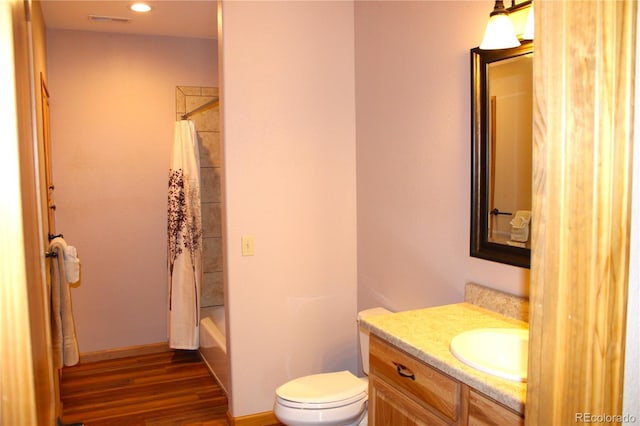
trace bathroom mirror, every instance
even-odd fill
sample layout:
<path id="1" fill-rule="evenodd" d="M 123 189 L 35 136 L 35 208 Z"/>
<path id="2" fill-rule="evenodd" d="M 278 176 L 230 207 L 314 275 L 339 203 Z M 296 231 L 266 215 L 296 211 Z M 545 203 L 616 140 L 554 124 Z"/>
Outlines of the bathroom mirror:
<path id="1" fill-rule="evenodd" d="M 533 46 L 531 42 L 526 42 L 517 48 L 496 50 L 482 50 L 475 48 L 471 50 L 472 151 L 471 178 L 471 217 L 470 256 L 527 268 L 530 267 L 531 240 L 530 225 L 535 218 L 531 217 L 532 128 L 532 92 Z"/>

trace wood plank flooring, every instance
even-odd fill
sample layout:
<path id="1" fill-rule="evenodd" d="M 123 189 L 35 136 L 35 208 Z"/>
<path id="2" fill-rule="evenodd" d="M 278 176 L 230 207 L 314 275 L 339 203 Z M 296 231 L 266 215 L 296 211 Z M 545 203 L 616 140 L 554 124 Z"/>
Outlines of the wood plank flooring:
<path id="1" fill-rule="evenodd" d="M 63 368 L 61 383 L 61 397 L 63 405 L 63 424 L 80 423 L 89 426 L 137 426 L 163 426 L 167 425 L 192 426 L 210 426 L 227 425 L 226 415 L 228 404 L 225 393 L 205 365 L 197 351 L 177 351 L 169 350 L 165 352 L 82 364 Z"/>

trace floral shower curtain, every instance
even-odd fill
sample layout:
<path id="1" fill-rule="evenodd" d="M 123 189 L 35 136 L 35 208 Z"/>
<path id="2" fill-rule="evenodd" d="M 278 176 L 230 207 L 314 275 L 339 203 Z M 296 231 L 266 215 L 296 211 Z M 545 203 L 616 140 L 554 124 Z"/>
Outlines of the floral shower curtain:
<path id="1" fill-rule="evenodd" d="M 169 347 L 176 349 L 197 349 L 199 345 L 199 317 L 200 303 L 199 299 L 202 276 L 202 235 L 199 162 L 196 131 L 193 122 L 189 120 L 180 120 L 175 123 L 174 142 L 169 172 L 168 213 L 168 320 Z"/>

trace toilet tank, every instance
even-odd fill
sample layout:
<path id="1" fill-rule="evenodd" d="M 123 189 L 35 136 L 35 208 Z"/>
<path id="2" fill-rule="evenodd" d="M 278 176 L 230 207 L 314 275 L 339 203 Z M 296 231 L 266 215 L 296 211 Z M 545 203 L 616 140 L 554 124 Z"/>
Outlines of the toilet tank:
<path id="1" fill-rule="evenodd" d="M 360 348 L 362 364 L 363 369 L 364 373 L 368 375 L 369 371 L 369 331 L 364 328 L 359 326 Z M 367 317 L 387 314 L 391 314 L 393 312 L 381 307 L 372 308 L 358 312 L 358 322 L 362 319 Z"/>

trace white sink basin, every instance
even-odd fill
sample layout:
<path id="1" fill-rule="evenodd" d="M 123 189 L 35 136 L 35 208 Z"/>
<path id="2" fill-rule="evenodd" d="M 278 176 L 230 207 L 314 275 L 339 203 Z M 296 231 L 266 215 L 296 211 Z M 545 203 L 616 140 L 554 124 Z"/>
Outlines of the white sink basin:
<path id="1" fill-rule="evenodd" d="M 455 336 L 450 343 L 450 350 L 454 356 L 462 362 L 481 371 L 506 379 L 523 382 L 527 381 L 528 339 L 528 329 L 496 328 L 481 328 L 467 331 Z"/>

